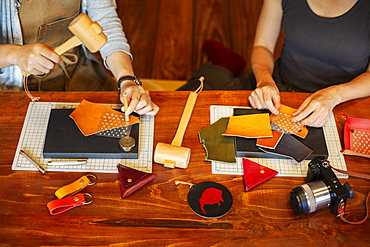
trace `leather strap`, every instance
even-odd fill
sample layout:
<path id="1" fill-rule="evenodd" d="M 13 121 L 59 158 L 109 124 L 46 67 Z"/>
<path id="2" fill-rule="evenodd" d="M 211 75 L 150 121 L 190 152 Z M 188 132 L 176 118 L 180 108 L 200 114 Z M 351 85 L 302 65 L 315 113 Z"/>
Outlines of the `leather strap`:
<path id="1" fill-rule="evenodd" d="M 370 191 L 367 195 L 367 196 L 365 199 L 365 216 L 362 220 L 354 222 L 352 221 L 350 221 L 344 218 L 344 212 L 339 215 L 340 219 L 345 222 L 349 224 L 361 224 L 365 222 L 369 216 L 370 197 Z M 366 174 L 359 173 L 346 171 L 330 166 L 333 169 L 338 172 L 349 175 L 350 176 L 365 179 L 370 180 L 370 175 Z"/>
<path id="2" fill-rule="evenodd" d="M 363 219 L 359 221 L 350 221 L 344 218 L 344 212 L 341 214 L 339 216 L 341 220 L 349 224 L 353 224 L 356 225 L 361 224 L 365 222 L 369 216 L 370 197 L 370 191 L 367 195 L 367 196 L 365 200 L 365 215 Z"/>
<path id="3" fill-rule="evenodd" d="M 354 172 L 346 171 L 336 168 L 332 166 L 329 166 L 333 169 L 338 172 L 349 175 L 349 176 L 354 177 L 370 180 L 370 175 L 366 174 L 358 173 Z"/>
<path id="4" fill-rule="evenodd" d="M 91 195 L 86 193 L 82 194 L 83 193 L 79 193 L 74 196 L 66 198 L 53 200 L 48 203 L 47 206 L 51 215 L 57 215 L 62 213 L 79 206 L 91 203 L 93 199 Z M 85 197 L 90 197 L 90 201 L 86 201 Z"/>
<path id="5" fill-rule="evenodd" d="M 95 184 L 97 180 L 96 176 L 89 174 L 83 176 L 72 183 L 62 187 L 58 189 L 55 193 L 56 197 L 59 199 L 72 195 L 80 191 L 85 188 L 89 185 L 93 185 Z M 92 177 L 93 178 L 92 183 L 89 178 L 90 177 Z"/>

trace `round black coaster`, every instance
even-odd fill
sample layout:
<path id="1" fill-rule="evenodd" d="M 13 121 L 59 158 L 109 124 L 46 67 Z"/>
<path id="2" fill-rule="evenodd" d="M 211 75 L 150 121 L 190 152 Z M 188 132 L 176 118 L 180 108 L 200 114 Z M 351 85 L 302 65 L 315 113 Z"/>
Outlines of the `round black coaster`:
<path id="1" fill-rule="evenodd" d="M 215 182 L 201 182 L 192 186 L 188 194 L 188 203 L 193 212 L 202 217 L 209 218 L 217 218 L 222 216 L 226 214 L 230 210 L 232 206 L 233 200 L 232 196 L 230 192 L 227 188 L 220 184 Z"/>

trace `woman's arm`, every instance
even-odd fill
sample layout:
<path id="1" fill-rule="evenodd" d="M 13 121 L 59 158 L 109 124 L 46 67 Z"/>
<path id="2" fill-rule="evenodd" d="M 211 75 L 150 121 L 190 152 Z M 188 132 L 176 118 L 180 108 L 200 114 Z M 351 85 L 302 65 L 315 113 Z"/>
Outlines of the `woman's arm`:
<path id="1" fill-rule="evenodd" d="M 127 114 L 129 114 L 135 110 L 139 114 L 156 115 L 160 108 L 152 102 L 148 91 L 143 88 L 143 87 L 138 85 L 134 82 L 130 80 L 126 80 L 121 82 L 120 89 L 120 98 L 122 103 L 124 103 L 124 99 L 123 94 L 126 93 L 130 96 L 131 100 L 129 106 L 127 110 Z M 129 75 L 133 76 L 134 74 L 133 67 L 132 69 L 131 59 L 129 55 L 123 52 L 117 52 L 113 53 L 107 57 L 106 62 L 115 77 L 118 79 L 123 76 Z"/>
<path id="2" fill-rule="evenodd" d="M 249 101 L 254 108 L 261 109 L 269 109 L 272 113 L 277 114 L 280 107 L 280 98 L 279 91 L 272 77 L 274 65 L 274 58 L 273 54 L 278 37 L 279 37 L 282 17 L 283 13 L 281 0 L 265 0 L 262 8 L 257 27 L 256 34 L 251 59 L 253 72 L 256 78 L 257 84 L 256 90 L 252 92 L 251 96 L 249 97 Z"/>
<path id="3" fill-rule="evenodd" d="M 293 115 L 294 116 L 293 121 L 300 122 L 304 125 L 315 127 L 319 127 L 323 126 L 329 117 L 334 107 L 339 104 L 351 100 L 370 96 L 370 62 L 366 71 L 351 81 L 347 83 L 336 85 L 320 90 L 316 92 L 310 96 L 304 101 Z"/>
<path id="4" fill-rule="evenodd" d="M 115 1 L 111 0 L 101 0 L 99 1 L 87 1 L 86 10 L 87 13 L 93 21 L 97 21 L 103 28 L 103 32 L 108 36 L 108 41 L 100 51 L 105 64 L 112 72 L 117 80 L 123 76 L 129 75 L 133 76 L 134 73 L 131 62 L 132 58 L 130 51 L 130 47 L 124 34 L 120 19 L 117 14 Z M 134 110 L 139 114 L 156 115 L 159 110 L 158 106 L 153 103 L 150 98 L 149 92 L 132 81 L 128 80 L 122 82 L 120 86 L 120 98 L 122 103 L 124 103 L 123 93 L 127 93 L 131 98 L 127 112 L 128 115 Z"/>

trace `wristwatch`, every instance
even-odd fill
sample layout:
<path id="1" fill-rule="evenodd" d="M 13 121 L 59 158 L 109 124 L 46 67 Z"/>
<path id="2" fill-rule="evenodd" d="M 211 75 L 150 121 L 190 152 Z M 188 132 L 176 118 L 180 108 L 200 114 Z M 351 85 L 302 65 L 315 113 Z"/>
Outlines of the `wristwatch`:
<path id="1" fill-rule="evenodd" d="M 133 81 L 138 85 L 142 86 L 142 83 L 138 77 L 134 76 L 123 76 L 119 78 L 118 83 L 118 90 L 120 90 L 120 86 L 122 81 L 128 80 L 132 80 Z"/>

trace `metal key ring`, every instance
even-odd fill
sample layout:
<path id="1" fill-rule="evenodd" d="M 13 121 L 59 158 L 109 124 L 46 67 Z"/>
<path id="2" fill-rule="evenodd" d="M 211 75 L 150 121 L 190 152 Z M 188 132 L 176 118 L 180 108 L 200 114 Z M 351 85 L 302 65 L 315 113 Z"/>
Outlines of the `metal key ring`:
<path id="1" fill-rule="evenodd" d="M 85 176 L 88 177 L 92 177 L 93 179 L 92 183 L 90 179 L 89 178 L 90 183 L 88 183 L 88 185 L 92 185 L 96 184 L 97 180 L 97 177 L 95 175 L 89 174 Z"/>
<path id="2" fill-rule="evenodd" d="M 83 195 L 85 198 L 86 200 L 86 197 L 89 197 L 90 199 L 91 200 L 81 203 L 85 205 L 87 204 L 91 204 L 93 200 L 93 196 L 91 194 L 87 193 L 83 193 Z"/>

